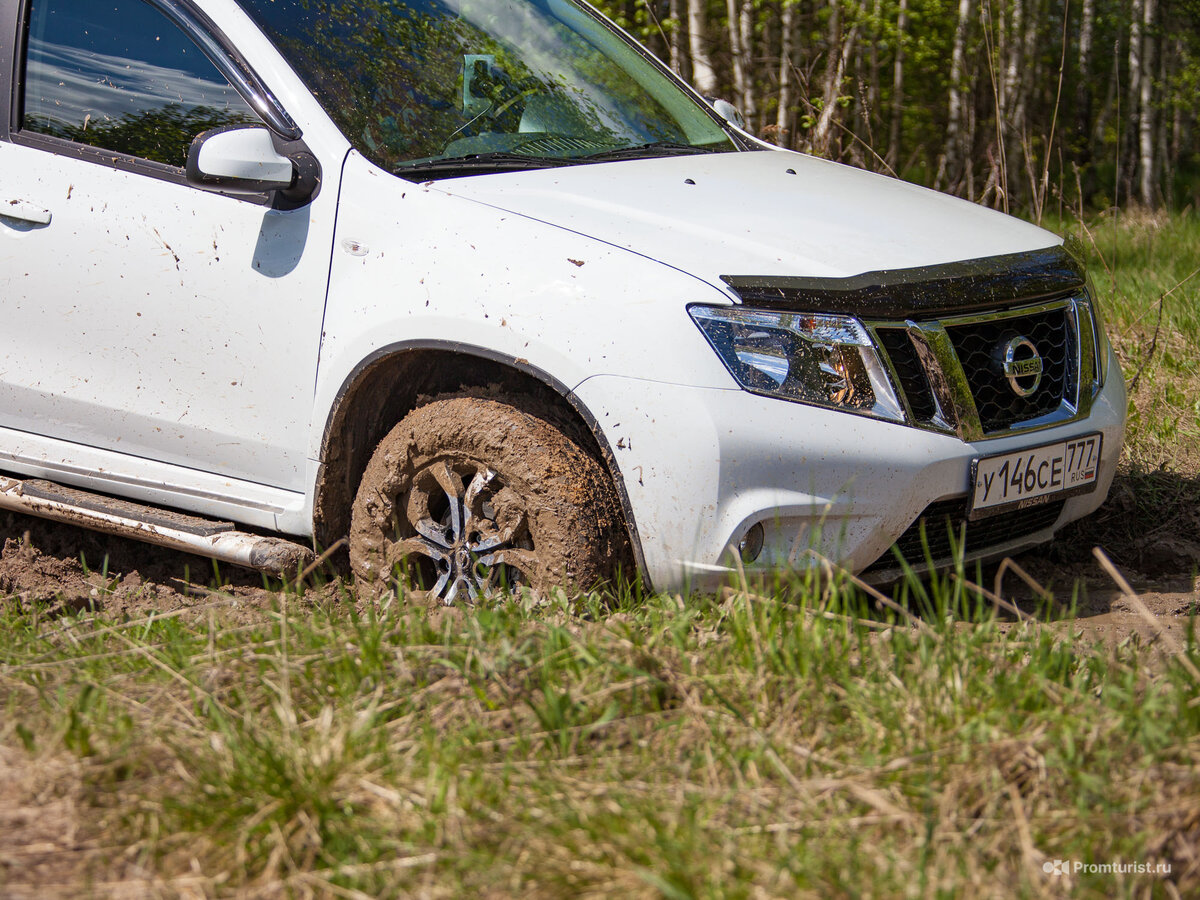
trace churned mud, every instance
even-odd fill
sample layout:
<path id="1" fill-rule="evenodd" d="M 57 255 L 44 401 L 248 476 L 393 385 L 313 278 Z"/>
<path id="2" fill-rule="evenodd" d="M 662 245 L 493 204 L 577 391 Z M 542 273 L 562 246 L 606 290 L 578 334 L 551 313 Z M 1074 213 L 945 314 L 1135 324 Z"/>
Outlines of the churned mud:
<path id="1" fill-rule="evenodd" d="M 211 606 L 215 599 L 232 619 L 253 618 L 259 611 L 278 607 L 278 595 L 261 574 L 223 565 L 216 567 L 210 560 L 72 526 L 7 512 L 0 516 L 0 600 L 50 616 L 94 611 L 117 617 L 134 616 Z"/>
<path id="2" fill-rule="evenodd" d="M 1028 580 L 1009 567 L 996 582 L 997 566 L 984 571 L 985 588 L 996 589 L 1028 613 L 1074 620 L 1074 628 L 1111 640 L 1146 631 L 1144 615 L 1094 557 L 1093 547 L 1100 546 L 1152 614 L 1172 627 L 1200 607 L 1200 509 L 1178 504 L 1159 518 L 1142 508 L 1148 488 L 1142 480 L 1119 475 L 1107 502 L 1095 516 L 1064 529 L 1051 545 L 1020 555 L 1015 561 Z M 222 616 L 241 623 L 278 608 L 280 583 L 253 572 L 137 542 L 14 513 L 0 512 L 0 598 L 50 616 L 93 610 L 117 617 L 167 612 L 205 614 L 216 605 Z M 336 578 L 316 592 L 322 597 L 344 597 L 352 593 L 348 579 Z"/>

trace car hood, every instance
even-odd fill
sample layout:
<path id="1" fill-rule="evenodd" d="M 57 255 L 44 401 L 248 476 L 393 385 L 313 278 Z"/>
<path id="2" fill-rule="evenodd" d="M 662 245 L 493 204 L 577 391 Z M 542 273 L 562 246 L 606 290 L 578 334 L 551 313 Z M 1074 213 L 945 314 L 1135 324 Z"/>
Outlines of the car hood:
<path id="1" fill-rule="evenodd" d="M 1059 237 L 1032 225 L 974 204 L 881 175 L 791 152 L 766 150 L 614 162 L 464 178 L 438 182 L 436 189 L 564 228 L 654 259 L 719 286 L 722 275 L 765 276 L 847 277 L 874 271 L 920 267 L 1047 248 L 1061 244 Z"/>

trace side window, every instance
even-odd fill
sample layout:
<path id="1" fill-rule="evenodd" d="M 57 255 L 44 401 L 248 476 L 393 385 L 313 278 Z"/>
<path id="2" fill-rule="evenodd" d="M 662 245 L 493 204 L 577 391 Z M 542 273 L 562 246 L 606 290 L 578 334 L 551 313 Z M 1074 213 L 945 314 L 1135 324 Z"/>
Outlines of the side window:
<path id="1" fill-rule="evenodd" d="M 190 141 L 202 131 L 224 125 L 261 121 L 196 44 L 150 3 L 139 0 L 32 0 L 27 43 L 21 129 L 175 166 L 184 166 Z"/>

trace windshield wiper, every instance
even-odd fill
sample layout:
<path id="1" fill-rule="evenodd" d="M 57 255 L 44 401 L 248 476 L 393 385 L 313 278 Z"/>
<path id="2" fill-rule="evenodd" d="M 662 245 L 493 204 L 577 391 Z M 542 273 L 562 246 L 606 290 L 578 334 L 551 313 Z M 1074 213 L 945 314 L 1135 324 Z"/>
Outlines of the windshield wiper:
<path id="1" fill-rule="evenodd" d="M 422 179 L 451 178 L 471 175 L 530 170 L 611 161 L 712 153 L 714 149 L 666 141 L 659 141 L 634 146 L 615 148 L 584 156 L 568 157 L 547 157 L 508 152 L 491 152 L 439 159 L 430 159 L 400 166 L 393 170 L 396 175 L 406 179 L 411 175 Z"/>
<path id="2" fill-rule="evenodd" d="M 634 159 L 700 154 L 716 152 L 710 148 L 668 141 L 657 141 L 643 144 L 613 149 L 575 158 L 580 161 L 596 162 L 613 160 Z"/>
<path id="3" fill-rule="evenodd" d="M 571 164 L 574 160 L 561 158 L 526 155 L 504 152 L 489 152 L 441 159 L 431 159 L 411 164 L 399 166 L 393 170 L 394 174 L 406 179 L 411 174 L 425 178 L 452 177 L 499 172 L 541 169 Z"/>

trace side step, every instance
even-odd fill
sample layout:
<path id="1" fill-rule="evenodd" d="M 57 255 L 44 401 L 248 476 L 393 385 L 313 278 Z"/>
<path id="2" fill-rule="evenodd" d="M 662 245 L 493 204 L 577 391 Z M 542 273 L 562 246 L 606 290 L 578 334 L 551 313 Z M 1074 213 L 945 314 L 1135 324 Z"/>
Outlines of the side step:
<path id="1" fill-rule="evenodd" d="M 234 523 L 216 521 L 92 493 L 41 480 L 20 480 L 0 476 L 0 508 L 58 521 L 191 553 L 285 577 L 294 576 L 314 559 L 312 551 L 303 545 L 280 538 L 266 537 L 235 530 Z"/>

